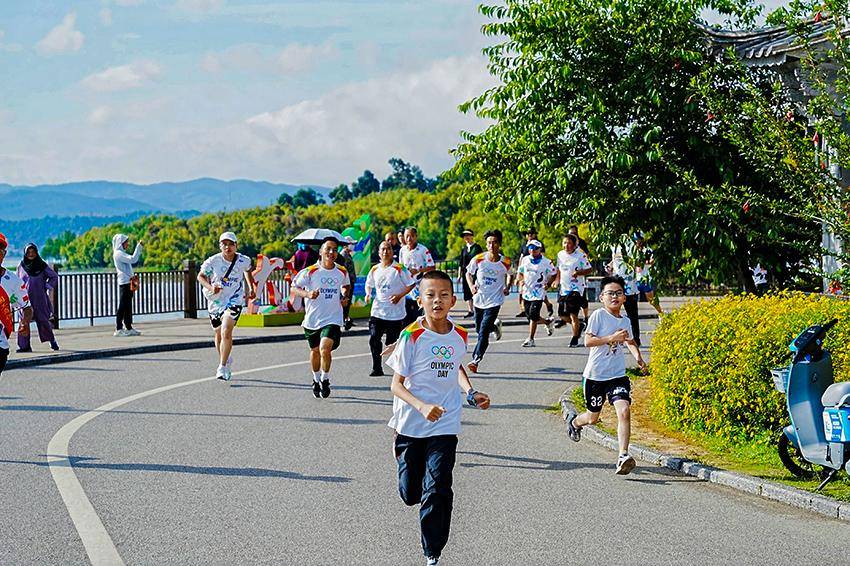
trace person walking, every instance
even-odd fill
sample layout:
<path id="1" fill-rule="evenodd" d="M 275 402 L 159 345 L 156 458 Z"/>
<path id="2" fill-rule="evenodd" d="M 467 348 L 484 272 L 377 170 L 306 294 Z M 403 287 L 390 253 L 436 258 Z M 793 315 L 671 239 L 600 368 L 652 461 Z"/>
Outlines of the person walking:
<path id="1" fill-rule="evenodd" d="M 305 299 L 305 315 L 302 325 L 310 351 L 310 362 L 313 375 L 313 393 L 316 398 L 328 398 L 331 393 L 331 377 L 332 353 L 340 344 L 343 322 L 343 307 L 347 301 L 348 288 L 350 283 L 348 274 L 344 267 L 336 265 L 339 243 L 333 239 L 326 239 L 320 247 L 320 259 L 318 263 L 301 271 L 293 282 L 292 293 Z"/>
<path id="2" fill-rule="evenodd" d="M 500 340 L 502 335 L 501 324 L 498 317 L 502 305 L 509 292 L 511 280 L 511 269 L 510 260 L 501 253 L 502 233 L 497 229 L 484 234 L 488 252 L 476 255 L 470 262 L 467 268 L 467 283 L 472 290 L 475 312 L 475 319 L 477 338 L 472 360 L 468 365 L 469 370 L 476 373 L 489 345 L 490 333 L 495 331 L 496 339 Z"/>
<path id="3" fill-rule="evenodd" d="M 216 378 L 227 381 L 231 379 L 233 336 L 233 331 L 247 301 L 253 300 L 255 296 L 255 283 L 252 271 L 252 262 L 250 258 L 237 252 L 237 236 L 229 231 L 221 234 L 219 239 L 220 253 L 207 258 L 203 263 L 197 278 L 203 287 L 208 303 L 208 311 L 211 325 L 215 333 L 214 340 L 219 359 L 219 363 L 216 373 Z M 243 289 L 243 276 L 247 285 L 247 295 Z"/>
<path id="4" fill-rule="evenodd" d="M 417 319 L 421 314 L 421 309 L 417 301 L 419 296 L 418 283 L 424 274 L 435 269 L 435 263 L 428 248 L 418 242 L 418 231 L 414 226 L 408 226 L 404 232 L 404 246 L 400 249 L 400 262 L 417 281 L 417 286 L 409 293 L 405 302 L 406 314 L 403 325 L 404 327 Z"/>
<path id="5" fill-rule="evenodd" d="M 33 243 L 28 243 L 25 249 L 24 256 L 17 269 L 17 276 L 22 280 L 26 287 L 33 313 L 33 319 L 36 323 L 41 343 L 49 342 L 52 350 L 59 350 L 59 346 L 55 338 L 51 321 L 53 310 L 53 298 L 58 285 L 58 276 L 39 255 L 37 246 Z M 17 340 L 17 353 L 32 352 L 31 341 L 31 333 L 18 333 Z"/>
<path id="6" fill-rule="evenodd" d="M 475 315 L 473 300 L 473 294 L 466 276 L 468 267 L 471 261 L 483 251 L 480 245 L 474 241 L 474 235 L 473 231 L 469 229 L 465 229 L 462 233 L 462 237 L 464 241 L 464 245 L 461 250 L 459 260 L 459 280 L 462 286 L 464 300 L 467 304 L 468 308 L 465 318 L 469 318 Z"/>
<path id="7" fill-rule="evenodd" d="M 523 301 L 526 316 L 529 321 L 529 334 L 526 340 L 522 343 L 522 347 L 534 347 L 536 329 L 539 323 L 543 322 L 546 326 L 547 335 L 552 335 L 553 331 L 554 321 L 553 317 L 543 318 L 541 314 L 547 290 L 551 285 L 557 273 L 556 269 L 550 260 L 542 254 L 542 244 L 536 240 L 531 240 L 526 244 L 531 255 L 524 258 L 518 269 L 518 276 L 520 291 Z"/>
<path id="8" fill-rule="evenodd" d="M 416 285 L 416 281 L 405 268 L 393 260 L 393 250 L 390 242 L 384 241 L 378 247 L 380 262 L 371 268 L 367 276 L 365 286 L 365 295 L 370 298 L 375 291 L 375 297 L 372 303 L 369 325 L 370 338 L 369 343 L 372 359 L 372 370 L 369 377 L 383 376 L 382 357 L 383 345 L 389 346 L 397 341 L 402 328 L 402 322 L 406 315 L 404 300 L 406 296 Z M 385 343 L 381 342 L 385 335 Z"/>
<path id="9" fill-rule="evenodd" d="M 112 238 L 113 254 L 113 260 L 117 273 L 119 289 L 119 302 L 116 314 L 116 330 L 113 335 L 117 337 L 137 336 L 142 333 L 134 329 L 132 320 L 133 298 L 134 291 L 138 284 L 138 278 L 134 275 L 133 265 L 139 261 L 143 246 L 140 240 L 136 245 L 132 256 L 126 252 L 129 246 L 129 237 L 119 233 Z"/>
<path id="10" fill-rule="evenodd" d="M 26 285 L 16 274 L 3 267 L 2 263 L 7 253 L 8 241 L 4 235 L 0 232 L 0 375 L 5 368 L 9 356 L 10 348 L 8 340 L 14 327 L 14 311 L 18 309 L 21 313 L 20 323 L 16 331 L 20 334 L 29 334 L 33 311 L 29 301 Z"/>

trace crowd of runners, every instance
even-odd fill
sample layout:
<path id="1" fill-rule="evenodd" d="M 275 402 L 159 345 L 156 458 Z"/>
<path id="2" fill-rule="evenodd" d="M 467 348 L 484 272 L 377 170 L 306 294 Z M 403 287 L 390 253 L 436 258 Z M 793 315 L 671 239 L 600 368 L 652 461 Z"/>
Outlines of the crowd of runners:
<path id="1" fill-rule="evenodd" d="M 636 297 L 642 291 L 660 312 L 649 274 L 654 259 L 639 233 L 628 243 L 633 249 L 614 248 L 608 275 L 601 280 L 599 299 L 603 306 L 589 315 L 586 277 L 594 272 L 586 244 L 574 226 L 562 239 L 562 250 L 549 260 L 535 230 L 528 230 L 516 266 L 502 251 L 503 234 L 498 230 L 487 231 L 482 250 L 471 230 L 464 230 L 459 276 L 467 311 L 463 318 L 473 318 L 477 337 L 470 362 L 462 364 L 469 347 L 468 332 L 449 316 L 457 301 L 452 277 L 436 268 L 431 252 L 419 242 L 416 228 L 410 227 L 399 233 L 388 233 L 378 247 L 378 261 L 366 276 L 365 295 L 372 300 L 369 325 L 372 377 L 383 376 L 385 363 L 392 371 L 393 414 L 388 424 L 393 430 L 400 496 L 406 505 L 420 505 L 421 541 L 427 564 L 437 564 L 448 539 L 453 498 L 452 479 L 463 402 L 483 410 L 490 406 L 490 397 L 474 388 L 469 377 L 479 371 L 492 338 L 502 339 L 501 309 L 516 284 L 521 315 L 528 319 L 528 334 L 521 347 L 533 349 L 539 325 L 551 336 L 557 327 L 570 327 L 569 347 L 581 347 L 582 330 L 588 353 L 583 382 L 586 412 L 568 415 L 567 431 L 571 440 L 580 441 L 582 427 L 596 423 L 606 399 L 616 409 L 620 452 L 615 467 L 616 474 L 628 474 L 636 465 L 629 453 L 631 386 L 626 374 L 624 352 L 629 351 L 641 369 L 646 367 L 641 355 Z M 312 372 L 312 394 L 317 398 L 328 398 L 332 392 L 333 351 L 339 347 L 353 291 L 354 275 L 340 261 L 340 243 L 331 238 L 322 242 L 315 263 L 305 265 L 292 280 L 291 295 L 304 300 L 303 324 Z M 237 235 L 227 231 L 219 237 L 221 252 L 204 261 L 198 279 L 204 290 L 218 354 L 217 378 L 228 381 L 231 377 L 233 330 L 245 304 L 255 298 L 250 258 L 237 252 Z M 557 312 L 547 296 L 550 289 L 558 289 Z M 633 268 L 626 258 L 642 257 L 641 267 Z"/>

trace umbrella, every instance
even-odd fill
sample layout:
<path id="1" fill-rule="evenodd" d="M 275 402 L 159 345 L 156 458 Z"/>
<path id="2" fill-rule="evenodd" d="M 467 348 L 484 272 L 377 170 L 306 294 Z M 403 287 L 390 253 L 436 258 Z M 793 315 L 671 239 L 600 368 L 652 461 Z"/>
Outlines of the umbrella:
<path id="1" fill-rule="evenodd" d="M 339 243 L 345 241 L 338 231 L 320 228 L 307 229 L 291 240 L 292 242 L 317 245 L 328 239 L 332 239 Z"/>

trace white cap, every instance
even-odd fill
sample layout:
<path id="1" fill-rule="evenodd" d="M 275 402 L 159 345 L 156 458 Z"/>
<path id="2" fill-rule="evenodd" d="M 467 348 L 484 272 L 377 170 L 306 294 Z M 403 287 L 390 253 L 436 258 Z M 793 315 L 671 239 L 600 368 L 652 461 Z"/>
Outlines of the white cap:
<path id="1" fill-rule="evenodd" d="M 219 242 L 226 240 L 233 241 L 231 242 L 237 243 L 237 238 L 235 234 L 235 233 L 229 231 L 221 234 L 219 238 Z"/>
<path id="2" fill-rule="evenodd" d="M 542 249 L 542 245 L 540 241 L 535 239 L 535 240 L 528 241 L 526 245 L 528 248 L 535 247 L 539 249 Z"/>

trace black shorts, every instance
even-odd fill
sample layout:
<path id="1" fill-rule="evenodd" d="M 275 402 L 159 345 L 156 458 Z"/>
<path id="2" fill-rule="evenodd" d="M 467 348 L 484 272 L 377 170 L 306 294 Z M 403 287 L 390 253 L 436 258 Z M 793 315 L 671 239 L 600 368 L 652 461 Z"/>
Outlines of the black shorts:
<path id="1" fill-rule="evenodd" d="M 462 282 L 463 300 L 468 301 L 473 299 L 473 294 L 471 288 L 470 289 L 465 273 L 461 275 Z"/>
<path id="2" fill-rule="evenodd" d="M 631 398 L 630 394 L 631 388 L 630 379 L 626 376 L 610 380 L 594 380 L 585 378 L 583 381 L 583 388 L 585 403 L 588 411 L 596 413 L 601 411 L 606 397 L 611 405 L 618 400 L 623 400 L 628 401 L 631 405 Z"/>
<path id="3" fill-rule="evenodd" d="M 237 323 L 243 309 L 242 305 L 227 307 L 224 311 L 215 314 L 209 313 L 210 322 L 212 327 L 215 329 L 222 325 L 222 318 L 226 315 L 231 317 Z"/>
<path id="4" fill-rule="evenodd" d="M 576 291 L 572 291 L 567 295 L 561 295 L 558 300 L 559 308 L 558 312 L 559 316 L 564 316 L 577 315 L 583 307 L 583 303 L 586 304 L 586 299 L 584 299 L 583 295 Z"/>
<path id="5" fill-rule="evenodd" d="M 331 324 L 315 330 L 304 329 L 304 334 L 308 342 L 310 349 L 314 349 L 319 347 L 322 338 L 330 338 L 333 342 L 332 351 L 338 348 L 340 344 L 341 334 L 341 328 L 339 325 Z"/>
<path id="6" fill-rule="evenodd" d="M 523 301 L 525 315 L 529 321 L 540 321 L 541 317 L 540 315 L 542 310 L 543 300 L 525 300 Z"/>

